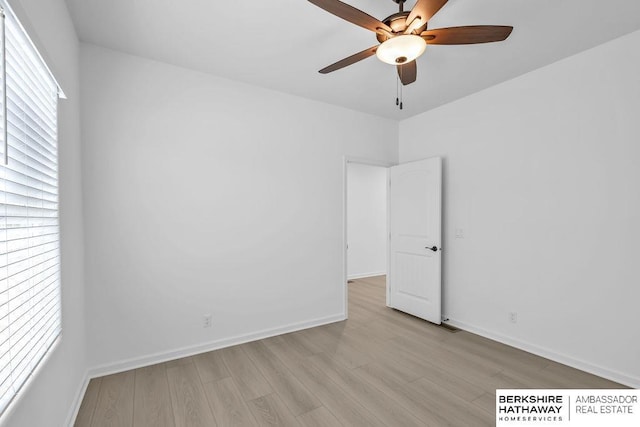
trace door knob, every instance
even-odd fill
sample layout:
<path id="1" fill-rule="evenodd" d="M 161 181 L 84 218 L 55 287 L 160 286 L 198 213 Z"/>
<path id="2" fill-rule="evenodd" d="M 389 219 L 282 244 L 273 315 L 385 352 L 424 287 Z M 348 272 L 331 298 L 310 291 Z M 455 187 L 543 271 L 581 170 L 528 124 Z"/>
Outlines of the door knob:
<path id="1" fill-rule="evenodd" d="M 439 249 L 435 246 L 431 247 L 425 247 L 425 249 L 428 249 L 434 252 L 437 252 L 438 250 Z"/>

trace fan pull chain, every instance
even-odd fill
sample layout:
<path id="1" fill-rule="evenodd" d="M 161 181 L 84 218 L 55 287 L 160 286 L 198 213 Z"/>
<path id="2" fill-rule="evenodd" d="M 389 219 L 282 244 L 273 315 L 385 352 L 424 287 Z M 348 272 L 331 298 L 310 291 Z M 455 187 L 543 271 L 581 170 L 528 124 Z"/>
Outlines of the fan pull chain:
<path id="1" fill-rule="evenodd" d="M 399 73 L 397 74 L 396 81 L 396 107 L 397 105 L 401 111 L 403 108 L 403 93 L 402 95 L 403 87 L 401 80 L 402 80 L 403 68 L 399 68 Z"/>

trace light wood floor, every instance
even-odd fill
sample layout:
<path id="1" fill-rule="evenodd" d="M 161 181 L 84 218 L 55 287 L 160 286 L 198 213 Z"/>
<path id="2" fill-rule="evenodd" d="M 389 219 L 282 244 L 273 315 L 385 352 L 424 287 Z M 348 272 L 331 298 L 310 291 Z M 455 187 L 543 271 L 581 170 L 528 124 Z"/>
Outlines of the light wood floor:
<path id="1" fill-rule="evenodd" d="M 452 332 L 385 307 L 384 276 L 357 280 L 349 285 L 349 320 L 95 379 L 89 383 L 75 426 L 310 426 L 489 426 L 494 425 L 495 393 L 496 388 L 618 388 L 623 386 L 463 331 Z"/>

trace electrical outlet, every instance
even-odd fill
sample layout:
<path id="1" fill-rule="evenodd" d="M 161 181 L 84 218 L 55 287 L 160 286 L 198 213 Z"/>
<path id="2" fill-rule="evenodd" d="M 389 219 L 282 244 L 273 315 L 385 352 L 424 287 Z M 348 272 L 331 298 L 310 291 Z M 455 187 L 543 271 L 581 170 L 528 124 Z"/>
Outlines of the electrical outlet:
<path id="1" fill-rule="evenodd" d="M 518 315 L 517 312 L 509 312 L 509 322 L 514 324 L 517 323 L 518 319 Z"/>
<path id="2" fill-rule="evenodd" d="M 210 314 L 206 314 L 203 318 L 203 328 L 208 328 L 212 326 L 212 315 Z"/>

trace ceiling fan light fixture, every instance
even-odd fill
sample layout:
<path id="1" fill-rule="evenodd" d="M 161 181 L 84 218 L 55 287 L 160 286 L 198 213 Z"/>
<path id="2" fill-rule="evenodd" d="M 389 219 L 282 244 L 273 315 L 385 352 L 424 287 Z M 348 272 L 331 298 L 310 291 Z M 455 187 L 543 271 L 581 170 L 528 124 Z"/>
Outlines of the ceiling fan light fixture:
<path id="1" fill-rule="evenodd" d="M 399 65 L 410 62 L 414 60 L 424 53 L 427 44 L 425 40 L 420 36 L 408 34 L 409 35 L 401 35 L 388 39 L 379 46 L 376 52 L 377 57 L 384 62 L 393 65 Z"/>

